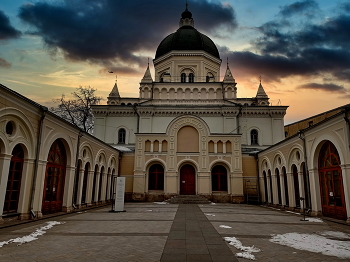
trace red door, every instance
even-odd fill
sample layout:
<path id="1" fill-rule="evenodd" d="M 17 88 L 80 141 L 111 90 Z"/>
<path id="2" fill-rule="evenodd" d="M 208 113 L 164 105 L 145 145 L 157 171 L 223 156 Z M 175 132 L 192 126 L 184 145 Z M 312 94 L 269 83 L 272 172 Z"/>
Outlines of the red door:
<path id="1" fill-rule="evenodd" d="M 195 170 L 193 166 L 189 165 L 184 165 L 180 170 L 180 194 L 187 195 L 194 195 L 196 194 L 195 183 Z"/>
<path id="2" fill-rule="evenodd" d="M 339 155 L 337 150 L 333 144 L 328 141 L 322 147 L 320 151 L 319 158 L 319 169 L 320 187 L 322 207 L 322 212 L 324 216 L 333 217 L 331 218 L 346 220 L 347 218 L 346 206 L 344 194 L 343 181 L 341 171 Z"/>

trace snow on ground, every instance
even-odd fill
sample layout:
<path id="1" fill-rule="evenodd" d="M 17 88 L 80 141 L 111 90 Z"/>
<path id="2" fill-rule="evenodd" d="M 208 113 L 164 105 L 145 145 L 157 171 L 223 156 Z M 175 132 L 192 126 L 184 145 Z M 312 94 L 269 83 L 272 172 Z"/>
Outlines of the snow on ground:
<path id="1" fill-rule="evenodd" d="M 224 225 L 221 225 L 218 227 L 223 228 L 232 228 L 232 227 Z"/>
<path id="2" fill-rule="evenodd" d="M 168 204 L 168 203 L 164 201 L 162 202 L 154 202 L 152 203 L 159 204 Z"/>
<path id="3" fill-rule="evenodd" d="M 204 215 L 211 216 L 215 216 L 215 214 L 211 214 L 208 213 Z"/>
<path id="4" fill-rule="evenodd" d="M 330 256 L 335 256 L 339 258 L 346 259 L 346 258 L 350 259 L 350 241 L 345 241 L 344 242 L 344 238 L 350 240 L 350 235 L 341 232 L 331 231 L 326 231 L 315 234 L 308 234 L 292 233 L 288 233 L 280 235 L 273 235 L 269 242 L 271 242 L 295 248 L 295 249 L 304 250 Z M 340 238 L 342 240 L 336 240 Z"/>
<path id="5" fill-rule="evenodd" d="M 14 239 L 11 239 L 7 241 L 0 242 L 0 247 L 2 247 L 5 245 L 12 243 L 18 243 L 17 246 L 19 246 L 22 244 L 33 241 L 38 239 L 38 236 L 40 236 L 46 233 L 46 229 L 47 230 L 51 228 L 55 225 L 62 224 L 66 223 L 64 222 L 50 221 L 45 223 L 47 223 L 47 225 L 40 228 L 35 231 L 29 235 L 21 237 L 18 237 Z"/>
<path id="6" fill-rule="evenodd" d="M 285 212 L 294 214 L 301 215 L 301 213 L 298 213 L 290 211 L 285 211 Z"/>
<path id="7" fill-rule="evenodd" d="M 316 218 L 306 217 L 306 220 L 310 222 L 318 222 L 323 223 L 323 220 L 319 218 Z"/>
<path id="8" fill-rule="evenodd" d="M 251 260 L 255 260 L 255 256 L 251 253 L 262 251 L 260 249 L 254 246 L 248 247 L 242 245 L 242 244 L 237 238 L 233 237 L 224 237 L 225 241 L 229 242 L 229 244 L 233 246 L 237 249 L 243 251 L 242 253 L 236 253 L 236 256 L 242 258 L 250 259 Z"/>
<path id="9" fill-rule="evenodd" d="M 211 205 L 216 205 L 216 203 L 212 202 L 211 201 Z"/>

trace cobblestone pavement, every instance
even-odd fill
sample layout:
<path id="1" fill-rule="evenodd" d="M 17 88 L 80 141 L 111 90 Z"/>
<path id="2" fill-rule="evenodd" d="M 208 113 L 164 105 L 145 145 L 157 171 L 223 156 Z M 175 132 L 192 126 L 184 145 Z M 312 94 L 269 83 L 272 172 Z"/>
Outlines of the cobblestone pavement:
<path id="1" fill-rule="evenodd" d="M 0 247 L 0 261 L 87 261 L 160 261 L 164 252 L 170 249 L 165 249 L 167 241 L 171 239 L 173 222 L 182 209 L 176 204 L 170 204 L 162 205 L 154 203 L 125 203 L 125 213 L 109 213 L 110 206 L 65 215 L 0 229 L 0 242 L 29 235 L 39 228 L 46 225 L 48 221 L 57 221 L 65 224 L 54 225 L 36 240 L 17 246 L 16 242 Z M 271 234 L 281 234 L 294 232 L 311 234 L 316 232 L 329 231 L 338 231 L 350 234 L 350 227 L 327 221 L 321 223 L 300 221 L 301 216 L 264 207 L 257 206 L 226 204 L 217 204 L 215 205 L 200 205 L 197 214 L 201 210 L 212 226 L 205 225 L 209 232 L 213 227 L 217 232 L 211 231 L 213 235 L 217 233 L 221 237 L 235 237 L 241 241 L 243 246 L 255 246 L 262 251 L 254 254 L 257 261 L 350 261 L 350 259 L 344 259 L 296 249 L 270 242 Z M 228 261 L 250 261 L 246 259 L 226 256 Z M 207 261 L 205 257 L 193 256 L 189 261 Z M 223 240 L 234 255 L 240 251 Z M 173 260 L 177 261 L 175 252 Z M 343 243 L 350 245 L 348 240 Z"/>

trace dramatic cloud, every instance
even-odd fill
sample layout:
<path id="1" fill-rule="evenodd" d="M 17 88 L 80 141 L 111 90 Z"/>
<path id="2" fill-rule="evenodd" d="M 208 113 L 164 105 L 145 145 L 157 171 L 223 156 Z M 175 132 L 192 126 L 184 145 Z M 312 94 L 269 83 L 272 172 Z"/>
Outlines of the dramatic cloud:
<path id="1" fill-rule="evenodd" d="M 308 17 L 312 17 L 315 15 L 315 11 L 318 11 L 318 5 L 315 1 L 311 0 L 304 0 L 306 1 L 302 1 L 296 2 L 292 4 L 284 6 L 281 9 L 280 14 L 285 17 L 289 17 L 294 15 L 297 14 L 299 15 L 300 14 L 306 15 Z"/>
<path id="2" fill-rule="evenodd" d="M 9 18 L 0 10 L 0 40 L 4 40 L 12 38 L 16 38 L 19 37 L 21 33 L 13 27 L 11 26 Z"/>
<path id="3" fill-rule="evenodd" d="M 0 67 L 4 67 L 7 68 L 11 67 L 11 63 L 10 63 L 4 59 L 0 57 Z"/>
<path id="4" fill-rule="evenodd" d="M 309 83 L 307 84 L 306 84 L 298 86 L 299 89 L 319 90 L 329 92 L 346 93 L 347 90 L 342 86 L 341 86 L 334 84 L 323 84 L 313 83 Z"/>
<path id="5" fill-rule="evenodd" d="M 19 17 L 24 21 L 32 25 L 35 29 L 34 34 L 41 36 L 46 44 L 54 54 L 58 49 L 62 50 L 67 59 L 78 61 L 87 61 L 108 66 L 113 63 L 118 67 L 131 65 L 146 60 L 139 54 L 145 51 L 155 53 L 155 49 L 163 38 L 178 28 L 178 22 L 185 7 L 175 1 L 153 0 L 126 1 L 88 0 L 79 0 L 73 1 L 65 0 L 61 5 L 42 2 L 24 5 L 20 8 Z M 204 31 L 211 33 L 217 28 L 231 30 L 237 27 L 236 17 L 232 7 L 216 2 L 207 0 L 189 1 L 189 9 L 193 14 L 195 24 L 201 25 Z"/>
<path id="6" fill-rule="evenodd" d="M 350 14 L 342 12 L 330 17 L 320 19 L 317 21 L 306 20 L 297 29 L 293 27 L 294 18 L 318 8 L 315 1 L 301 1 L 281 8 L 282 19 L 269 21 L 256 29 L 261 33 L 261 36 L 253 41 L 250 49 L 244 51 L 232 52 L 225 47 L 221 47 L 221 56 L 228 56 L 232 65 L 233 70 L 246 77 L 263 75 L 265 79 L 273 81 L 279 81 L 283 78 L 294 76 L 303 76 L 308 77 L 313 76 L 331 79 L 335 81 L 345 81 L 350 83 Z M 320 85 L 313 84 L 312 86 L 308 85 L 303 87 L 333 92 L 348 92 L 346 88 L 335 85 Z"/>

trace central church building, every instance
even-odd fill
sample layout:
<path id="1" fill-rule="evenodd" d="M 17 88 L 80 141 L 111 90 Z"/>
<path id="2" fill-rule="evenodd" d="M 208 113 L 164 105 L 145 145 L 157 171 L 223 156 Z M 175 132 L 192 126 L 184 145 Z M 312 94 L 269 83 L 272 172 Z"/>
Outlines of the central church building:
<path id="1" fill-rule="evenodd" d="M 228 65 L 224 76 L 220 77 L 221 59 L 217 47 L 211 39 L 195 29 L 191 12 L 186 8 L 181 17 L 178 30 L 164 38 L 158 46 L 153 62 L 155 70 L 153 79 L 148 65 L 140 84 L 139 98 L 125 98 L 120 96 L 116 82 L 108 98 L 107 105 L 93 106 L 95 121 L 94 136 L 115 147 L 123 152 L 120 169 L 120 176 L 126 176 L 126 197 L 131 200 L 148 201 L 162 201 L 179 194 L 192 195 L 201 195 L 213 201 L 237 203 L 244 202 L 250 193 L 258 196 L 257 187 L 257 169 L 255 153 L 279 142 L 284 139 L 284 118 L 287 106 L 271 106 L 261 83 L 257 88 L 256 96 L 251 98 L 238 98 L 237 94 L 239 90 Z"/>

